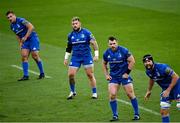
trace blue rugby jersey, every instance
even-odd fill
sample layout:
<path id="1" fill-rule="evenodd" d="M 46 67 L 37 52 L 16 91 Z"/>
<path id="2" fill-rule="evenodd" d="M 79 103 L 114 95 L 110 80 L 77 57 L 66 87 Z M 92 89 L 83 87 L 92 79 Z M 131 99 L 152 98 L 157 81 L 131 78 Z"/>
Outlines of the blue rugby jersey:
<path id="1" fill-rule="evenodd" d="M 121 46 L 118 46 L 116 51 L 112 51 L 112 49 L 110 48 L 105 51 L 103 55 L 103 57 L 104 61 L 108 62 L 110 67 L 110 76 L 115 77 L 122 77 L 123 74 L 127 71 L 128 67 L 128 62 L 127 60 L 130 55 L 131 57 L 131 53 L 128 50 L 128 49 Z"/>
<path id="2" fill-rule="evenodd" d="M 166 90 L 170 84 L 172 79 L 172 74 L 175 72 L 166 64 L 158 63 L 154 63 L 154 68 L 155 69 L 151 70 L 146 69 L 146 73 L 150 78 L 156 82 L 157 82 L 157 84 L 163 89 L 161 90 Z"/>
<path id="3" fill-rule="evenodd" d="M 25 25 L 26 23 L 30 23 L 28 21 L 23 18 L 18 17 L 17 16 L 16 21 L 17 22 L 11 23 L 10 27 L 13 32 L 20 38 L 23 38 L 26 34 L 28 30 L 28 29 Z M 33 36 L 37 36 L 36 32 L 34 30 L 28 38 L 32 37 Z"/>
<path id="4" fill-rule="evenodd" d="M 78 31 L 72 31 L 68 36 L 68 43 L 71 44 L 72 44 L 72 55 L 75 56 L 87 56 L 91 55 L 90 41 L 93 39 L 94 41 L 95 39 L 92 33 L 88 30 L 84 28 L 81 28 L 81 30 L 77 32 Z"/>

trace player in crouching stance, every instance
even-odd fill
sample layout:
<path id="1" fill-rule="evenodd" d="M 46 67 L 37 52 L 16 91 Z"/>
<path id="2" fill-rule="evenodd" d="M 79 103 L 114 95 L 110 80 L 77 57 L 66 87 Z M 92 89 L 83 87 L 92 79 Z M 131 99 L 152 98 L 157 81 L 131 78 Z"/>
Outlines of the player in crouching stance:
<path id="1" fill-rule="evenodd" d="M 29 68 L 28 59 L 31 52 L 32 57 L 36 62 L 40 72 L 39 78 L 37 79 L 41 79 L 45 77 L 45 76 L 41 59 L 40 60 L 39 52 L 40 48 L 39 47 L 39 39 L 33 25 L 25 19 L 24 18 L 16 17 L 16 16 L 13 11 L 8 11 L 6 14 L 7 18 L 10 22 L 10 26 L 12 31 L 15 33 L 20 45 L 21 50 L 22 64 L 22 65 L 24 76 L 17 81 L 22 81 L 27 80 L 29 79 L 28 68 Z"/>
<path id="2" fill-rule="evenodd" d="M 88 30 L 84 28 L 81 28 L 81 23 L 79 17 L 73 17 L 72 20 L 72 25 L 73 31 L 68 35 L 68 39 L 66 51 L 64 61 L 64 65 L 67 65 L 68 63 L 68 58 L 72 50 L 72 55 L 70 64 L 69 65 L 68 73 L 70 89 L 70 93 L 68 97 L 67 98 L 68 100 L 73 98 L 76 94 L 75 87 L 75 78 L 74 78 L 77 72 L 81 65 L 81 64 L 84 66 L 85 70 L 87 76 L 90 81 L 90 83 L 92 90 L 92 97 L 93 99 L 97 99 L 96 84 L 96 80 L 94 74 L 94 70 L 93 61 L 97 61 L 99 56 L 98 47 L 96 40 L 92 33 Z M 95 55 L 93 59 L 91 52 L 91 51 L 90 44 L 92 45 L 95 52 Z"/>
<path id="3" fill-rule="evenodd" d="M 162 121 L 163 123 L 167 123 L 170 122 L 169 109 L 171 105 L 171 101 L 174 100 L 176 100 L 177 104 L 177 107 L 180 111 L 180 79 L 178 75 L 166 64 L 159 63 L 155 63 L 153 60 L 153 57 L 149 54 L 145 55 L 144 54 L 143 61 L 144 65 L 146 69 L 146 73 L 149 78 L 150 78 L 149 83 L 149 87 L 148 85 L 147 91 L 144 98 L 146 100 L 150 97 L 152 88 L 155 82 L 162 88 L 162 92 L 160 96 L 161 96 L 160 103 L 161 108 L 160 112 L 162 117 Z"/>
<path id="4" fill-rule="evenodd" d="M 138 120 L 140 119 L 138 106 L 138 102 L 135 95 L 132 82 L 132 78 L 129 75 L 134 65 L 135 61 L 133 56 L 126 47 L 118 46 L 118 42 L 116 38 L 114 37 L 109 37 L 108 42 L 109 48 L 104 52 L 102 65 L 106 79 L 109 81 L 108 87 L 109 95 L 109 100 L 110 106 L 113 114 L 113 118 L 109 121 L 117 121 L 118 119 L 117 100 L 116 98 L 120 87 L 122 85 L 128 97 L 131 101 L 132 106 L 134 110 L 134 116 L 133 120 Z M 108 73 L 108 69 L 107 65 L 109 62 L 110 70 L 110 74 Z"/>

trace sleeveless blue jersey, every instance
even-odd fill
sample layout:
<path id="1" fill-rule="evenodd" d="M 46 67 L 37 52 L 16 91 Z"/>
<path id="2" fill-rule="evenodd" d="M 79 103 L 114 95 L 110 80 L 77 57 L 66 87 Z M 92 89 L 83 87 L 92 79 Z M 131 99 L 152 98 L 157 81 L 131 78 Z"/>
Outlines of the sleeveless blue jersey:
<path id="1" fill-rule="evenodd" d="M 115 77 L 122 77 L 123 74 L 127 71 L 128 67 L 128 62 L 127 60 L 130 55 L 131 57 L 131 53 L 128 50 L 128 49 L 121 46 L 118 46 L 116 51 L 112 51 L 112 49 L 110 48 L 105 51 L 103 57 L 104 61 L 108 62 L 110 67 L 110 76 Z"/>
<path id="2" fill-rule="evenodd" d="M 95 39 L 91 32 L 88 30 L 84 28 L 81 28 L 81 30 L 77 32 L 78 31 L 72 31 L 68 36 L 68 43 L 72 45 L 72 56 L 91 56 L 91 53 L 90 42 L 93 38 L 94 41 Z"/>
<path id="3" fill-rule="evenodd" d="M 146 69 L 146 73 L 150 78 L 156 82 L 157 82 L 157 83 L 162 89 L 163 90 L 167 89 L 170 84 L 172 79 L 172 74 L 175 72 L 166 64 L 158 63 L 154 63 L 154 68 L 155 69 L 151 70 Z"/>
<path id="4" fill-rule="evenodd" d="M 11 23 L 10 27 L 13 32 L 20 38 L 24 37 L 26 34 L 28 30 L 26 26 L 24 25 L 29 22 L 23 18 L 21 18 L 17 17 L 16 20 L 16 22 L 12 23 Z M 36 32 L 33 31 L 29 37 L 28 38 L 32 37 L 33 36 L 37 36 Z"/>

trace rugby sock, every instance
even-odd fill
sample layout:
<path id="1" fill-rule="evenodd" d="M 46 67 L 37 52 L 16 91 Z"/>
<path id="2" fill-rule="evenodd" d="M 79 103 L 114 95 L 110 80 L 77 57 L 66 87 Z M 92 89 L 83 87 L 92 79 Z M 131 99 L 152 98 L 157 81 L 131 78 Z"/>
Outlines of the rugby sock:
<path id="1" fill-rule="evenodd" d="M 136 115 L 139 115 L 138 104 L 137 99 L 135 98 L 133 99 L 131 99 L 131 103 L 133 107 L 134 111 L 135 116 Z"/>
<path id="2" fill-rule="evenodd" d="M 24 76 L 29 76 L 28 73 L 28 65 L 29 67 L 28 62 L 22 62 L 22 64 Z"/>
<path id="3" fill-rule="evenodd" d="M 113 113 L 113 116 L 118 116 L 117 107 L 117 101 L 115 100 L 111 100 L 110 103 L 111 109 Z"/>
<path id="4" fill-rule="evenodd" d="M 75 84 L 74 83 L 70 83 L 70 90 L 73 92 L 75 92 Z"/>
<path id="5" fill-rule="evenodd" d="M 162 122 L 165 123 L 169 123 L 170 121 L 170 120 L 169 116 L 165 116 L 163 117 L 162 115 Z"/>
<path id="6" fill-rule="evenodd" d="M 40 73 L 44 73 L 42 62 L 43 61 L 36 61 L 37 65 L 39 69 Z"/>
<path id="7" fill-rule="evenodd" d="M 92 89 L 92 93 L 96 93 L 96 87 L 95 87 L 93 88 Z"/>

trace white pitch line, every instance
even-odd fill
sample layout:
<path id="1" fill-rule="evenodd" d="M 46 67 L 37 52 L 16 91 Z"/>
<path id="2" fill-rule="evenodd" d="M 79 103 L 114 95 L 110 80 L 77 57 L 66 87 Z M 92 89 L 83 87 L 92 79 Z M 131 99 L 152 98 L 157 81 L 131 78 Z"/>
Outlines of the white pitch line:
<path id="1" fill-rule="evenodd" d="M 10 66 L 18 69 L 23 70 L 22 67 L 20 67 L 16 65 L 12 65 Z M 31 70 L 29 70 L 27 71 L 33 74 L 38 75 L 39 75 L 39 73 Z M 49 79 L 53 77 L 45 75 L 46 76 L 44 77 Z"/>
<path id="2" fill-rule="evenodd" d="M 155 115 L 160 116 L 160 113 L 157 112 L 146 108 L 141 106 L 139 106 L 139 109 L 141 109 L 145 111 Z M 132 104 L 128 102 L 120 99 L 117 99 L 117 101 L 118 101 L 125 104 L 130 105 Z"/>

